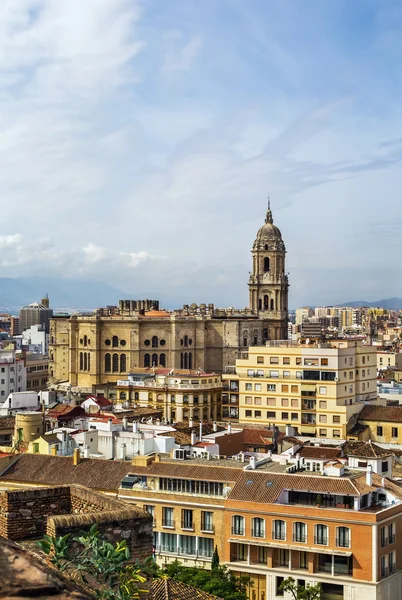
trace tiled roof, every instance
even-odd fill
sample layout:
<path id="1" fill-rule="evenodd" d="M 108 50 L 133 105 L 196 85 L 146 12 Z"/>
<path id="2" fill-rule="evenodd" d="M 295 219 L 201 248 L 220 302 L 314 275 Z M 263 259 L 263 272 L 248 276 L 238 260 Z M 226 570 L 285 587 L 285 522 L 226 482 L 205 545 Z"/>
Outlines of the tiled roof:
<path id="1" fill-rule="evenodd" d="M 47 411 L 47 416 L 56 418 L 62 416 L 67 416 L 67 415 L 75 410 L 80 414 L 83 414 L 85 411 L 80 406 L 68 404 L 59 404 L 55 407 Z"/>
<path id="2" fill-rule="evenodd" d="M 0 476 L 0 480 L 52 485 L 73 484 L 80 484 L 96 490 L 117 491 L 123 478 L 134 469 L 129 461 L 112 461 L 100 459 L 81 459 L 78 465 L 74 466 L 72 457 L 57 456 L 25 453 L 20 455 L 16 461 Z"/>
<path id="3" fill-rule="evenodd" d="M 302 457 L 307 459 L 328 460 L 337 458 L 342 455 L 342 450 L 338 447 L 312 446 L 307 446 L 305 445 L 297 451 Z"/>
<path id="4" fill-rule="evenodd" d="M 356 422 L 354 426 L 348 431 L 348 435 L 350 436 L 353 435 L 358 435 L 363 432 L 368 428 L 368 425 L 362 423 Z"/>
<path id="5" fill-rule="evenodd" d="M 353 456 L 371 458 L 380 458 L 389 456 L 393 453 L 389 450 L 385 449 L 370 441 L 369 442 L 359 441 L 346 441 L 342 446 L 344 453 L 348 456 Z"/>
<path id="6" fill-rule="evenodd" d="M 152 580 L 151 591 L 153 600 L 222 600 L 215 596 L 186 584 L 170 578 L 160 578 Z"/>
<path id="7" fill-rule="evenodd" d="M 10 417 L 6 416 L 8 417 L 0 417 L 0 430 L 14 428 L 15 422 L 15 417 Z"/>
<path id="8" fill-rule="evenodd" d="M 372 479 L 373 487 L 383 487 L 383 480 L 385 485 L 385 489 L 389 490 L 393 494 L 400 499 L 402 499 L 402 487 L 398 483 L 387 478 L 383 478 L 379 475 L 372 473 Z M 366 475 L 365 473 L 354 479 L 355 485 L 359 490 L 361 494 L 365 494 L 373 490 L 366 484 Z"/>
<path id="9" fill-rule="evenodd" d="M 139 466 L 131 465 L 130 469 L 130 473 L 141 475 L 150 475 L 162 477 L 182 479 L 192 479 L 222 482 L 236 482 L 243 467 L 232 464 L 234 466 L 215 466 L 212 461 L 206 461 L 201 459 L 198 461 L 182 461 L 176 460 L 160 462 L 153 462 L 148 466 Z"/>
<path id="10" fill-rule="evenodd" d="M 241 474 L 229 495 L 230 500 L 242 501 L 246 502 L 250 501 L 264 503 L 273 503 L 277 500 L 283 489 L 303 491 L 308 491 L 318 493 L 325 493 L 341 495 L 360 495 L 360 491 L 355 484 L 355 479 L 340 477 L 323 477 L 293 474 L 281 474 L 258 472 L 253 472 L 248 470 Z M 364 487 L 362 483 L 360 487 Z"/>
<path id="11" fill-rule="evenodd" d="M 273 444 L 272 439 L 272 433 L 266 429 L 250 428 L 244 428 L 243 431 L 243 443 L 248 445 L 259 446 L 270 446 Z"/>
<path id="12" fill-rule="evenodd" d="M 376 421 L 397 422 L 402 423 L 402 405 L 398 406 L 364 406 L 358 417 L 358 421 Z"/>
<path id="13" fill-rule="evenodd" d="M 102 396 L 90 396 L 85 400 L 91 400 L 95 402 L 99 407 L 108 407 L 112 405 L 112 402 L 104 397 Z"/>

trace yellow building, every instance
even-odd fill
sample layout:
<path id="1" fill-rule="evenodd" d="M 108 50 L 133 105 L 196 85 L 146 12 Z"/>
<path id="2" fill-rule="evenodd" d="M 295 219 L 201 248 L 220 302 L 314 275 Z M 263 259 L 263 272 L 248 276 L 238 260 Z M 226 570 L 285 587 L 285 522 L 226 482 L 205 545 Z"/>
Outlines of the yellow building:
<path id="1" fill-rule="evenodd" d="M 253 347 L 236 361 L 235 367 L 229 368 L 230 373 L 223 375 L 223 383 L 229 382 L 231 406 L 235 405 L 235 396 L 238 396 L 238 419 L 240 423 L 270 424 L 278 426 L 280 430 L 285 430 L 287 424 L 291 424 L 300 433 L 318 437 L 345 438 L 348 424 L 354 415 L 360 412 L 363 401 L 376 401 L 376 348 L 369 346 L 364 346 L 361 342 L 331 339 L 331 343 L 303 344 L 287 341 L 267 342 L 267 346 Z M 226 395 L 222 397 L 222 409 L 225 413 Z"/>
<path id="2" fill-rule="evenodd" d="M 348 438 L 352 440 L 371 441 L 389 444 L 402 445 L 402 405 L 397 406 L 364 406 L 360 413 L 355 427 L 349 433 Z"/>
<path id="3" fill-rule="evenodd" d="M 167 421 L 186 422 L 190 420 L 221 420 L 221 394 L 222 386 L 221 377 L 214 373 L 205 373 L 200 371 L 178 370 L 163 368 L 155 368 L 153 369 L 135 369 L 129 374 L 128 379 L 118 381 L 116 386 L 117 396 L 115 403 L 131 406 L 155 408 L 163 411 L 163 416 Z"/>
<path id="4" fill-rule="evenodd" d="M 377 370 L 394 369 L 402 369 L 402 353 L 394 352 L 381 351 L 377 351 Z"/>
<path id="5" fill-rule="evenodd" d="M 30 453 L 47 454 L 45 455 L 53 454 L 57 455 L 61 442 L 56 434 L 48 434 L 40 436 L 32 441 L 28 443 L 28 452 Z"/>
<path id="6" fill-rule="evenodd" d="M 49 380 L 51 384 L 63 381 L 68 381 L 82 390 L 91 392 L 95 385 L 114 383 L 135 368 L 158 366 L 179 369 L 201 369 L 208 372 L 222 372 L 225 366 L 233 364 L 238 352 L 245 347 L 262 344 L 269 339 L 283 339 L 287 337 L 288 317 L 288 281 L 285 265 L 286 250 L 280 231 L 274 224 L 271 211 L 268 207 L 264 225 L 258 230 L 252 249 L 253 268 L 248 282 L 250 306 L 242 310 L 215 308 L 213 304 L 186 305 L 181 309 L 170 312 L 159 309 L 159 302 L 151 300 L 121 300 L 118 307 L 99 308 L 92 314 L 80 314 L 52 318 L 50 326 L 49 362 Z"/>

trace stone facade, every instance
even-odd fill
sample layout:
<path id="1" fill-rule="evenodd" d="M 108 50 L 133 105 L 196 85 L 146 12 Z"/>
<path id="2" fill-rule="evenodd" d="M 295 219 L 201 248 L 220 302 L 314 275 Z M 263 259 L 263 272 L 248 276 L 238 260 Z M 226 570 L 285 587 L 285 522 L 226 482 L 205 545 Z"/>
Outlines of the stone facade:
<path id="1" fill-rule="evenodd" d="M 285 248 L 279 229 L 272 224 L 272 214 L 269 209 L 265 225 L 258 231 L 253 248 L 253 272 L 249 280 L 250 298 L 250 307 L 242 310 L 218 309 L 211 304 L 185 305 L 182 309 L 171 312 L 160 310 L 158 301 L 121 300 L 118 307 L 99 309 L 90 315 L 77 314 L 70 317 L 59 317 L 52 319 L 50 327 L 49 382 L 68 381 L 74 386 L 92 391 L 93 386 L 115 382 L 132 369 L 140 367 L 163 366 L 179 369 L 201 369 L 207 372 L 221 373 L 227 365 L 233 365 L 240 351 L 248 346 L 261 344 L 270 339 L 283 339 L 287 338 L 288 282 L 285 272 Z"/>

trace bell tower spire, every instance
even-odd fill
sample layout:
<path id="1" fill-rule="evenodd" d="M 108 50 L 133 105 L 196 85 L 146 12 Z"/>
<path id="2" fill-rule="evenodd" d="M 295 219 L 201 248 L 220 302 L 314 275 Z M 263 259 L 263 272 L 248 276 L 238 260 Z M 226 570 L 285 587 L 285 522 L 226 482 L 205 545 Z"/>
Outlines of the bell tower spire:
<path id="1" fill-rule="evenodd" d="M 252 250 L 253 268 L 249 281 L 249 305 L 253 312 L 266 321 L 266 326 L 264 330 L 268 332 L 268 339 L 287 339 L 288 309 L 288 279 L 285 269 L 286 248 L 280 230 L 274 225 L 270 199 L 268 195 L 267 209 L 265 223 L 258 231 Z"/>

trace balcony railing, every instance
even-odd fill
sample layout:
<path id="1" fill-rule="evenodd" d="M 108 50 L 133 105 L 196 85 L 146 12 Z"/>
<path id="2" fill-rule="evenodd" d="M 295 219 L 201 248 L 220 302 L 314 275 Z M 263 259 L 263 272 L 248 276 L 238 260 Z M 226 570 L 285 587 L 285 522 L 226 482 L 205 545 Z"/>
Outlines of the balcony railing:
<path id="1" fill-rule="evenodd" d="M 349 539 L 340 538 L 336 538 L 336 546 L 339 547 L 344 548 L 348 548 L 350 547 L 350 543 Z"/>
<path id="2" fill-rule="evenodd" d="M 214 533 L 214 525 L 203 523 L 201 523 L 201 532 L 206 533 Z"/>
<path id="3" fill-rule="evenodd" d="M 265 536 L 265 531 L 261 529 L 252 529 L 251 532 L 252 537 L 259 538 L 264 538 Z"/>
<path id="4" fill-rule="evenodd" d="M 234 554 L 230 556 L 230 562 L 240 562 L 246 561 L 246 557 L 244 555 Z"/>
<path id="5" fill-rule="evenodd" d="M 277 540 L 282 540 L 282 541 L 286 539 L 285 532 L 277 531 L 273 530 L 272 533 L 272 539 Z"/>
<path id="6" fill-rule="evenodd" d="M 181 524 L 181 528 L 185 530 L 194 531 L 194 523 L 190 521 L 182 521 Z"/>
<path id="7" fill-rule="evenodd" d="M 317 545 L 328 545 L 328 538 L 324 536 L 315 536 L 314 539 L 314 544 Z"/>
<path id="8" fill-rule="evenodd" d="M 232 527 L 231 530 L 232 535 L 239 535 L 243 536 L 245 534 L 245 530 L 244 527 Z"/>
<path id="9" fill-rule="evenodd" d="M 388 544 L 388 538 L 386 537 L 382 538 L 381 539 L 381 547 L 383 548 L 387 546 Z"/>
<path id="10" fill-rule="evenodd" d="M 394 543 L 396 538 L 395 534 L 393 534 L 389 536 L 389 544 L 393 544 Z"/>
<path id="11" fill-rule="evenodd" d="M 162 527 L 168 528 L 172 528 L 172 530 L 175 526 L 175 521 L 172 519 L 163 519 L 162 522 Z"/>
<path id="12" fill-rule="evenodd" d="M 381 571 L 381 577 L 384 578 L 388 576 L 396 571 L 396 562 L 388 567 L 382 568 Z"/>
<path id="13" fill-rule="evenodd" d="M 306 541 L 306 535 L 304 534 L 294 534 L 293 537 L 293 542 L 305 543 Z"/>

